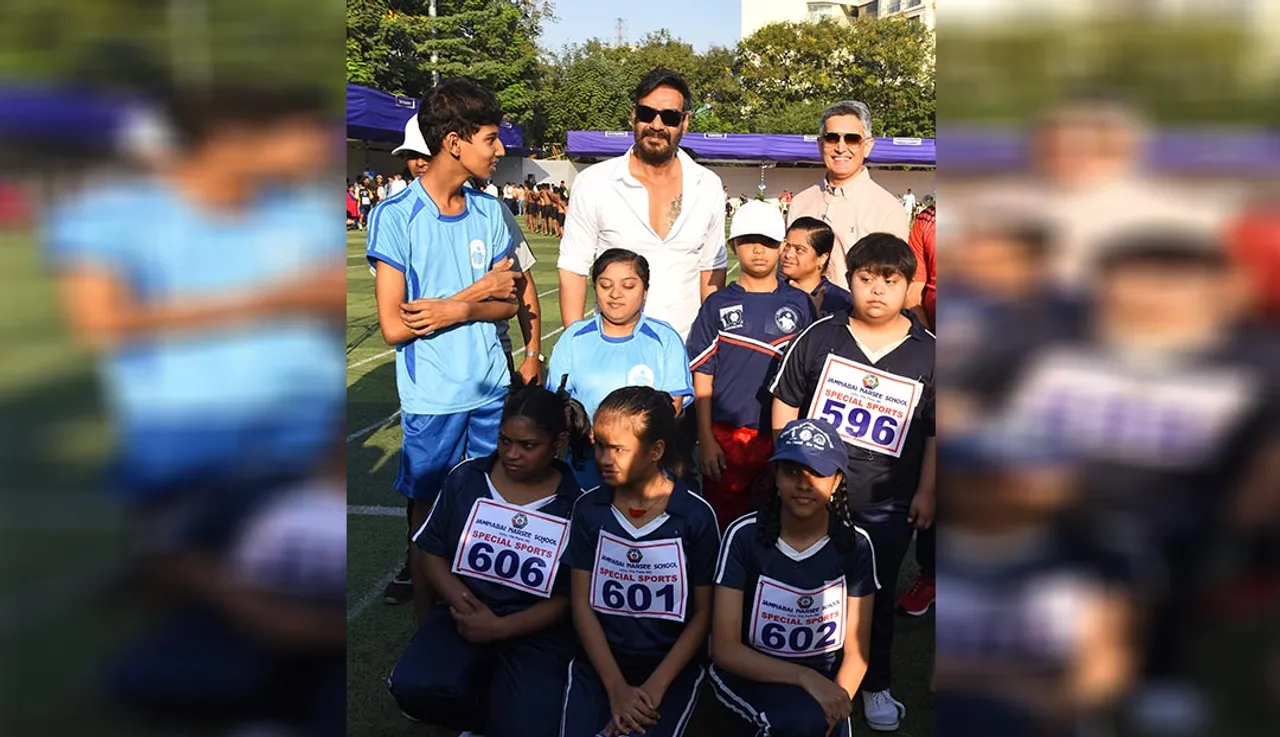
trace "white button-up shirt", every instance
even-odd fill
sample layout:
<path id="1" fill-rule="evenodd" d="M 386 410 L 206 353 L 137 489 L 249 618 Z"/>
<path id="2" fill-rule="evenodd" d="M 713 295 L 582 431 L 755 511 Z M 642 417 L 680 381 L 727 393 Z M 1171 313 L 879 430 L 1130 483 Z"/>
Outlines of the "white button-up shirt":
<path id="1" fill-rule="evenodd" d="M 693 161 L 683 150 L 677 152 L 682 170 L 682 211 L 665 239 L 660 238 L 649 222 L 649 192 L 629 171 L 630 149 L 627 154 L 592 165 L 578 174 L 569 204 L 559 253 L 558 268 L 587 276 L 597 255 L 610 248 L 625 248 L 646 257 L 650 265 L 651 283 L 644 314 L 665 321 L 686 339 L 701 305 L 700 272 L 726 268 L 725 215 L 722 180 L 715 173 Z"/>

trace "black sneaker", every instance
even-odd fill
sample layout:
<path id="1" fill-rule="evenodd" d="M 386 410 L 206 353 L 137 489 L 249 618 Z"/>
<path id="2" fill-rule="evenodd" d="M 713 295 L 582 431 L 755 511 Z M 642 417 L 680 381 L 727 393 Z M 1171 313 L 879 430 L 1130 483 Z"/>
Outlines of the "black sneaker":
<path id="1" fill-rule="evenodd" d="M 387 586 L 384 591 L 384 603 L 388 605 L 396 605 L 411 602 L 413 597 L 412 579 L 408 563 L 406 563 Z"/>

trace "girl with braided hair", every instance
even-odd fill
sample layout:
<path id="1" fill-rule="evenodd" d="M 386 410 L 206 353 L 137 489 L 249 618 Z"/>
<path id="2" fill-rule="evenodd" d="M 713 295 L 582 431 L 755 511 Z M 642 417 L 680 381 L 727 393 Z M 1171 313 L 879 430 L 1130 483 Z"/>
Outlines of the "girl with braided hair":
<path id="1" fill-rule="evenodd" d="M 873 597 L 878 588 L 873 544 L 866 532 L 852 524 L 845 483 L 848 456 L 836 428 L 823 420 L 802 419 L 789 422 L 778 436 L 773 457 L 777 490 L 761 510 L 741 517 L 728 528 L 716 571 L 711 679 L 718 700 L 757 730 L 756 735 L 779 737 L 850 737 L 851 700 L 867 670 Z"/>
<path id="2" fill-rule="evenodd" d="M 649 387 L 634 386 L 614 390 L 602 400 L 593 420 L 595 459 L 604 484 L 582 495 L 573 512 L 564 565 L 571 569 L 571 607 L 581 646 L 569 669 L 569 684 L 563 695 L 562 737 L 588 737 L 643 734 L 647 737 L 680 737 L 688 725 L 705 672 L 703 660 L 711 618 L 712 581 L 720 542 L 719 529 L 711 506 L 681 481 L 685 463 L 677 452 L 679 436 L 672 396 Z"/>
<path id="3" fill-rule="evenodd" d="M 495 453 L 461 463 L 450 472 L 426 521 L 413 537 L 423 570 L 442 599 L 428 614 L 388 679 L 391 692 L 407 717 L 456 730 L 482 732 L 490 737 L 553 737 L 559 733 L 560 705 L 574 640 L 569 618 L 568 576 L 559 559 L 569 539 L 568 519 L 582 490 L 569 466 L 556 458 L 569 446 L 589 447 L 589 427 L 584 409 L 564 392 L 516 384 L 504 402 Z"/>

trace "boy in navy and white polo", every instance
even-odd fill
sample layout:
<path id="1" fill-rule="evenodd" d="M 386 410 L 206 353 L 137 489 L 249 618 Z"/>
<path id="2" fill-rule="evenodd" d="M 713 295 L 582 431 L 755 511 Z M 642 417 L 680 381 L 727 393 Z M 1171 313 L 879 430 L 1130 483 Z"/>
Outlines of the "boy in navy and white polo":
<path id="1" fill-rule="evenodd" d="M 703 496 L 714 506 L 721 529 L 758 505 L 750 492 L 773 451 L 771 428 L 772 397 L 766 388 L 793 337 L 816 318 L 809 296 L 778 278 L 779 247 L 786 234 L 781 212 L 761 200 L 744 204 L 734 215 L 730 229 L 730 245 L 739 259 L 742 274 L 736 282 L 707 296 L 694 322 L 687 344 L 693 376 Z"/>

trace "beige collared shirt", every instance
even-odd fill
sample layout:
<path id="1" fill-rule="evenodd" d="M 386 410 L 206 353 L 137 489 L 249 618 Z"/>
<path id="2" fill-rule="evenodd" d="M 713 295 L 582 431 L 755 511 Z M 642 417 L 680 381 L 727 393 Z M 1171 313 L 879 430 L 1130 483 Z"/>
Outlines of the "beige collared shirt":
<path id="1" fill-rule="evenodd" d="M 845 253 L 861 238 L 871 233 L 886 232 L 907 240 L 909 232 L 909 219 L 900 200 L 872 180 L 868 169 L 864 167 L 852 180 L 840 187 L 829 187 L 825 180 L 795 195 L 787 213 L 788 225 L 803 216 L 815 217 L 829 224 L 834 232 L 836 241 L 826 272 L 827 278 L 847 289 Z"/>

